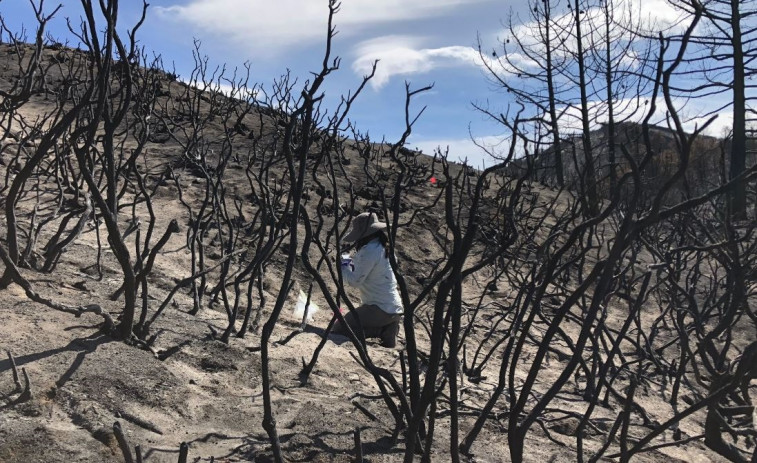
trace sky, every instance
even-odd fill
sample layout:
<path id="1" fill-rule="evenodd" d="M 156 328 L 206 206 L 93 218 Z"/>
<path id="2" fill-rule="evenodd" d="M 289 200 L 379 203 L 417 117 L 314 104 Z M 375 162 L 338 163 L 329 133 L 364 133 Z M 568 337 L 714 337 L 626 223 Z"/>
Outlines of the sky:
<path id="1" fill-rule="evenodd" d="M 525 0 L 343 0 L 334 21 L 338 33 L 333 42 L 333 55 L 341 58 L 340 69 L 329 77 L 325 86 L 326 105 L 334 105 L 342 95 L 356 88 L 375 60 L 379 60 L 376 74 L 354 105 L 350 117 L 361 131 L 369 133 L 374 140 L 397 141 L 404 129 L 405 83 L 413 90 L 433 84 L 433 89 L 418 96 L 412 102 L 411 111 L 415 113 L 426 107 L 407 145 L 431 155 L 436 147 L 448 148 L 452 159 L 466 159 L 476 167 L 493 162 L 471 139 L 502 153 L 507 146 L 503 139 L 506 129 L 473 107 L 490 107 L 495 114 L 507 112 L 512 98 L 492 81 L 477 50 L 477 42 L 481 42 L 486 57 L 509 36 L 505 26 L 511 18 L 519 35 L 528 36 L 528 6 Z M 323 59 L 328 13 L 328 0 L 151 0 L 146 20 L 137 37 L 144 49 L 162 56 L 165 66 L 186 80 L 193 67 L 192 51 L 196 40 L 212 66 L 225 64 L 229 70 L 248 62 L 251 68 L 251 82 L 267 86 L 288 70 L 301 84 L 320 68 Z M 0 13 L 11 30 L 33 27 L 34 19 L 29 0 L 0 0 Z M 62 8 L 48 26 L 50 35 L 61 41 L 77 45 L 66 27 L 66 17 L 76 24 L 82 14 L 80 2 L 64 0 Z M 681 13 L 674 10 L 663 0 L 646 0 L 637 4 L 635 11 L 651 24 L 673 25 Z M 119 24 L 130 28 L 141 15 L 141 1 L 120 1 Z M 700 100 L 686 103 L 690 128 L 695 124 L 697 115 L 721 101 Z M 725 111 L 709 132 L 720 133 L 730 120 Z M 43 9 L 50 13 L 59 2 L 46 1 Z M 557 14 L 568 14 L 564 6 Z M 628 4 L 636 0 L 618 0 Z"/>

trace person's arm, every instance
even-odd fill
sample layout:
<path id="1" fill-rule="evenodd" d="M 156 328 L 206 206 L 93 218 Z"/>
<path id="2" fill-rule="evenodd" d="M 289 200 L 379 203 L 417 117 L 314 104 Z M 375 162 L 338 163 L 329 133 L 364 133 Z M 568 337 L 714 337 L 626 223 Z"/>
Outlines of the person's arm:
<path id="1" fill-rule="evenodd" d="M 377 257 L 383 249 L 381 246 L 373 246 L 369 244 L 359 250 L 353 257 L 352 265 L 348 265 L 342 266 L 342 273 L 344 281 L 348 284 L 353 286 L 360 287 L 366 279 L 369 274 L 378 262 Z"/>

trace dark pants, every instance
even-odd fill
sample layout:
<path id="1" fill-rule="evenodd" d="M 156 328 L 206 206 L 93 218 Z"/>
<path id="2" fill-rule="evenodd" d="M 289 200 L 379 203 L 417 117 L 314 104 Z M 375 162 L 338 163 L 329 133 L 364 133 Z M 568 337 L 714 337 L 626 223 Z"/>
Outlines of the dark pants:
<path id="1" fill-rule="evenodd" d="M 360 336 L 360 327 L 361 325 L 366 338 L 381 338 L 382 344 L 386 347 L 394 347 L 396 344 L 396 338 L 399 331 L 399 326 L 402 314 L 390 314 L 384 311 L 376 305 L 361 305 L 355 309 L 360 319 L 359 324 L 354 312 L 349 312 L 344 315 L 345 322 L 350 326 L 355 334 Z M 347 331 L 345 327 L 337 320 L 332 330 L 333 334 L 338 334 L 345 335 Z"/>

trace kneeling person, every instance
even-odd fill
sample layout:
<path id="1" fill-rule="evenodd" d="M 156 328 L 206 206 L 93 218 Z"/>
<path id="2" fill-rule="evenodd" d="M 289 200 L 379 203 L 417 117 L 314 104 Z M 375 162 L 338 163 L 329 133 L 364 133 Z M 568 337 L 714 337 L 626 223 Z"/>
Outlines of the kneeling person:
<path id="1" fill-rule="evenodd" d="M 397 290 L 397 283 L 388 256 L 389 251 L 388 240 L 384 232 L 386 224 L 380 221 L 375 213 L 363 213 L 353 219 L 352 228 L 343 240 L 355 243 L 356 251 L 351 260 L 347 259 L 342 261 L 342 273 L 344 281 L 359 290 L 361 298 L 361 305 L 355 309 L 359 317 L 359 322 L 353 311 L 344 315 L 345 321 L 359 336 L 361 325 L 366 338 L 379 337 L 383 347 L 395 347 L 403 310 L 400 296 Z M 337 334 L 346 334 L 346 329 L 338 320 L 332 331 Z"/>

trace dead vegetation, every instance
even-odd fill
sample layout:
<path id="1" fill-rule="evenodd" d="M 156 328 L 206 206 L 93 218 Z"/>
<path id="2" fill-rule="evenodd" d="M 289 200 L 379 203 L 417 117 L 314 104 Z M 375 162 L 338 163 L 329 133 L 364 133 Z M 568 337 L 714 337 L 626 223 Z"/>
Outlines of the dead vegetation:
<path id="1" fill-rule="evenodd" d="M 701 194 L 680 197 L 677 182 L 686 176 L 697 133 L 689 134 L 676 124 L 675 165 L 667 182 L 651 194 L 645 189 L 648 166 L 657 153 L 648 135 L 640 143 L 641 158 L 621 149 L 626 163 L 606 197 L 588 199 L 579 174 L 576 190 L 556 190 L 537 185 L 537 153 L 551 136 L 533 139 L 532 120 L 521 111 L 502 118 L 511 133 L 510 149 L 498 164 L 480 172 L 448 162 L 443 152 L 427 158 L 403 147 L 417 118 L 412 98 L 428 88 L 407 89 L 405 134 L 392 144 L 361 135 L 347 115 L 371 75 L 330 111 L 322 107 L 322 84 L 341 64 L 330 54 L 338 3 L 329 3 L 330 32 L 321 69 L 301 88 L 287 75 L 269 87 L 248 85 L 249 73 L 210 68 L 197 48 L 195 71 L 182 83 L 136 46 L 137 24 L 124 42 L 116 30 L 117 2 L 84 2 L 83 51 L 49 44 L 43 28 L 50 17 L 39 2 L 37 39 L 31 46 L 5 29 L 1 48 L 0 191 L 4 210 L 2 346 L 18 355 L 0 364 L 0 461 L 188 461 L 188 456 L 205 461 L 492 460 L 688 460 L 694 454 L 740 461 L 754 460 L 754 385 L 756 377 L 757 223 L 732 218 L 726 194 L 742 181 L 754 201 L 755 166 L 733 180 L 723 179 Z M 338 257 L 352 216 L 369 209 L 388 221 L 394 268 L 405 307 L 403 348 L 386 350 L 350 331 L 348 344 L 329 330 L 355 302 L 342 286 Z M 675 120 L 667 76 L 680 64 L 680 56 L 660 59 L 650 113 L 658 103 Z M 286 315 L 299 288 L 326 312 L 314 324 Z"/>

